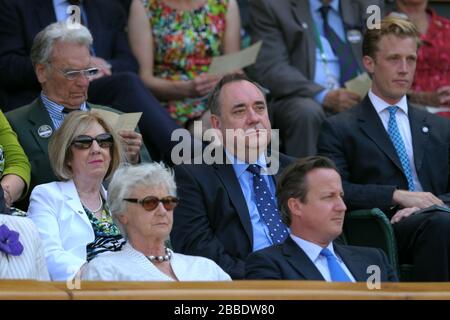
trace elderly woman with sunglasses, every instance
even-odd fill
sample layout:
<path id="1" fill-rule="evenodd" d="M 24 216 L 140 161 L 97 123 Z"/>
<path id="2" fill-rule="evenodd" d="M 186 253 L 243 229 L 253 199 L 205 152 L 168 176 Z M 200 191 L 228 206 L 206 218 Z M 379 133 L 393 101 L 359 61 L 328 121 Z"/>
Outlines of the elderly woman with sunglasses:
<path id="1" fill-rule="evenodd" d="M 117 170 L 108 188 L 108 204 L 111 210 L 114 220 L 127 241 L 121 251 L 99 256 L 92 260 L 84 269 L 82 278 L 88 280 L 119 281 L 227 281 L 232 279 L 213 261 L 203 257 L 191 256 L 175 253 L 164 245 L 168 238 L 172 227 L 173 219 L 173 210 L 178 202 L 173 174 L 161 164 L 153 163 L 130 167 L 123 167 Z"/>
<path id="2" fill-rule="evenodd" d="M 49 156 L 51 165 L 55 174 L 61 181 L 38 185 L 33 189 L 30 199 L 28 214 L 37 227 L 42 240 L 48 269 L 52 280 L 65 281 L 72 279 L 81 269 L 84 264 L 95 256 L 104 252 L 120 250 L 125 241 L 113 221 L 106 202 L 106 192 L 102 184 L 117 169 L 123 158 L 123 153 L 119 140 L 108 124 L 95 112 L 74 111 L 67 116 L 63 124 L 52 137 L 49 143 Z"/>

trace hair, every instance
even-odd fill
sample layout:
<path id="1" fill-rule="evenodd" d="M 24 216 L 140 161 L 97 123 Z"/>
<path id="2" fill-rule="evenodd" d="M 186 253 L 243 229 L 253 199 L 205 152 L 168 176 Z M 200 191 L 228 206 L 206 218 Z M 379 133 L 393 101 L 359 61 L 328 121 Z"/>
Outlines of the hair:
<path id="1" fill-rule="evenodd" d="M 50 139 L 48 148 L 50 165 L 58 179 L 65 181 L 69 180 L 73 178 L 73 173 L 69 163 L 73 159 L 73 154 L 71 148 L 71 144 L 74 138 L 85 133 L 94 123 L 98 123 L 103 127 L 105 131 L 113 136 L 114 143 L 110 150 L 111 161 L 105 179 L 109 178 L 119 166 L 121 162 L 125 159 L 121 141 L 117 134 L 113 131 L 109 124 L 99 114 L 94 111 L 89 112 L 83 111 L 72 111 L 65 119 L 62 125 Z"/>
<path id="2" fill-rule="evenodd" d="M 71 25 L 66 22 L 57 22 L 49 25 L 38 33 L 34 39 L 31 50 L 30 55 L 33 66 L 34 68 L 38 63 L 46 65 L 50 63 L 53 50 L 55 43 L 60 42 L 68 42 L 83 45 L 89 48 L 93 42 L 92 36 L 89 30 L 83 25 Z"/>
<path id="3" fill-rule="evenodd" d="M 222 77 L 216 85 L 213 90 L 208 96 L 207 105 L 211 113 L 215 115 L 220 116 L 221 110 L 220 100 L 220 96 L 222 89 L 226 84 L 235 82 L 244 81 L 250 82 L 258 88 L 265 97 L 265 93 L 266 94 L 264 89 L 257 83 L 249 79 L 246 75 L 239 73 L 231 73 L 233 74 L 228 74 Z"/>
<path id="4" fill-rule="evenodd" d="M 401 38 L 413 38 L 417 45 L 417 50 L 420 45 L 420 36 L 418 31 L 414 24 L 408 20 L 399 17 L 393 16 L 389 16 L 384 18 L 379 25 L 372 29 L 368 29 L 365 33 L 362 45 L 363 56 L 369 56 L 375 59 L 375 55 L 379 49 L 378 44 L 383 36 L 390 35 L 394 35 Z"/>
<path id="5" fill-rule="evenodd" d="M 312 156 L 299 159 L 288 166 L 282 173 L 277 183 L 276 192 L 277 199 L 282 221 L 289 226 L 291 223 L 291 213 L 288 204 L 288 200 L 291 198 L 299 199 L 302 203 L 306 203 L 307 199 L 308 189 L 307 179 L 306 178 L 307 174 L 315 169 L 330 169 L 338 171 L 334 163 L 328 158 L 321 156 Z"/>
<path id="6" fill-rule="evenodd" d="M 127 212 L 129 203 L 122 200 L 128 198 L 135 189 L 140 187 L 149 188 L 165 188 L 169 194 L 169 195 L 176 196 L 176 185 L 173 171 L 165 166 L 163 163 L 155 163 L 140 164 L 135 166 L 127 165 L 122 166 L 115 172 L 111 181 L 108 187 L 108 192 L 107 203 L 112 215 L 114 222 L 119 228 L 123 236 L 126 237 L 126 232 L 124 227 L 120 222 L 118 218 L 123 213 Z"/>

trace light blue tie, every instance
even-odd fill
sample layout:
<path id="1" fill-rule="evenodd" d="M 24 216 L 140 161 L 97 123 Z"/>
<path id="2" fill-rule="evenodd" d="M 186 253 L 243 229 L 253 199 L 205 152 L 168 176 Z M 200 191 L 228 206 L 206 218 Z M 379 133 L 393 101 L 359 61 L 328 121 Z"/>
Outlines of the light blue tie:
<path id="1" fill-rule="evenodd" d="M 405 146 L 402 138 L 400 134 L 396 119 L 396 113 L 399 107 L 395 106 L 390 106 L 386 109 L 388 109 L 390 116 L 388 124 L 388 133 L 391 140 L 394 146 L 401 163 L 404 173 L 407 179 L 409 192 L 415 190 L 411 168 L 408 156 L 406 152 Z"/>
<path id="2" fill-rule="evenodd" d="M 331 280 L 335 282 L 351 282 L 351 279 L 349 277 L 342 268 L 339 263 L 336 256 L 327 248 L 323 248 L 320 254 L 320 255 L 325 256 L 327 260 L 329 270 L 330 274 Z"/>

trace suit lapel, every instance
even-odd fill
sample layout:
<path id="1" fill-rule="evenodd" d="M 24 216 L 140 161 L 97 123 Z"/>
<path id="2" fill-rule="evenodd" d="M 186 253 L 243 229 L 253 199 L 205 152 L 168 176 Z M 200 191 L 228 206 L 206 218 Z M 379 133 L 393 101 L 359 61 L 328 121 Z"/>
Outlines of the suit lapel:
<path id="1" fill-rule="evenodd" d="M 428 141 L 430 126 L 427 122 L 426 112 L 423 115 L 419 114 L 415 108 L 408 106 L 408 115 L 411 131 L 415 166 L 418 174 L 422 166 L 422 163 L 424 154 Z M 423 132 L 423 128 L 428 128 L 428 132 Z"/>
<path id="2" fill-rule="evenodd" d="M 214 164 L 215 171 L 218 176 L 222 182 L 238 214 L 245 231 L 252 246 L 253 246 L 253 238 L 252 227 L 250 219 L 250 216 L 246 202 L 241 190 L 241 187 L 231 164 L 219 164 L 221 165 Z M 226 157 L 224 155 L 224 160 Z"/>
<path id="3" fill-rule="evenodd" d="M 309 2 L 305 1 L 291 0 L 291 6 L 294 19 L 296 20 L 298 24 L 304 32 L 303 36 L 304 36 L 306 42 L 304 47 L 308 48 L 307 56 L 313 59 L 312 61 L 315 61 L 316 53 L 316 45 L 314 37 L 314 22 L 311 16 L 310 11 Z M 307 75 L 308 78 L 313 78 L 315 73 L 315 62 L 309 63 L 310 69 Z M 306 57 L 295 57 L 295 59 L 303 59 Z"/>
<path id="4" fill-rule="evenodd" d="M 86 224 L 92 228 L 88 216 L 84 210 L 79 198 L 78 193 L 74 184 L 73 179 L 65 182 L 59 182 L 61 190 L 65 198 L 67 204 L 74 212 L 76 216 L 81 218 Z"/>
<path id="5" fill-rule="evenodd" d="M 28 120 L 31 126 L 30 127 L 31 135 L 34 136 L 37 143 L 44 153 L 47 154 L 48 150 L 48 145 L 50 137 L 51 136 L 45 137 L 42 136 L 38 133 L 46 126 L 52 129 L 52 135 L 54 132 L 54 126 L 52 121 L 40 98 L 37 98 L 33 103 L 31 107 L 30 106 L 30 111 L 28 115 Z"/>
<path id="6" fill-rule="evenodd" d="M 313 263 L 302 249 L 293 241 L 289 236 L 283 244 L 282 252 L 285 256 L 287 261 L 297 272 L 303 276 L 305 280 L 318 280 L 323 281 L 325 280 L 322 275 Z"/>
<path id="7" fill-rule="evenodd" d="M 357 255 L 354 255 L 351 250 L 342 246 L 335 244 L 333 244 L 335 250 L 343 261 L 348 269 L 352 274 L 356 281 L 367 281 L 368 275 L 366 272 L 365 267 L 367 264 L 362 258 Z"/>
<path id="8" fill-rule="evenodd" d="M 368 96 L 364 100 L 361 105 L 360 112 L 358 116 L 358 120 L 361 130 L 372 140 L 374 144 L 378 146 L 397 167 L 403 172 L 401 164 L 395 149 L 379 117 Z"/>

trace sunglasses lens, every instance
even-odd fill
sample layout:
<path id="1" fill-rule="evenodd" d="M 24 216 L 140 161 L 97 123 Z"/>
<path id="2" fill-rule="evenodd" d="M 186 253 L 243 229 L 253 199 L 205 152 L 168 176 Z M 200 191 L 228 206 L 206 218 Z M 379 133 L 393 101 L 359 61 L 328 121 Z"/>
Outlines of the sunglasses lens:
<path id="1" fill-rule="evenodd" d="M 159 203 L 159 199 L 155 197 L 151 196 L 148 196 L 142 200 L 142 204 L 145 210 L 150 211 L 154 210 L 158 205 Z"/>
<path id="2" fill-rule="evenodd" d="M 92 145 L 93 139 L 92 137 L 86 136 L 78 136 L 72 141 L 72 145 L 79 149 L 88 149 Z"/>
<path id="3" fill-rule="evenodd" d="M 108 148 L 112 147 L 113 143 L 113 138 L 111 134 L 106 133 L 104 134 L 100 134 L 100 135 L 96 137 L 96 141 L 97 141 L 100 147 L 104 148 Z"/>
<path id="4" fill-rule="evenodd" d="M 161 203 L 162 202 L 165 209 L 168 210 L 172 210 L 176 207 L 178 203 L 178 199 L 174 197 L 166 197 L 162 199 L 161 198 Z"/>

